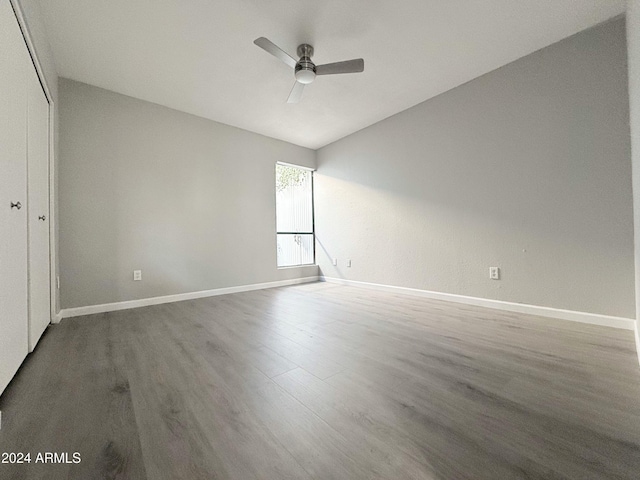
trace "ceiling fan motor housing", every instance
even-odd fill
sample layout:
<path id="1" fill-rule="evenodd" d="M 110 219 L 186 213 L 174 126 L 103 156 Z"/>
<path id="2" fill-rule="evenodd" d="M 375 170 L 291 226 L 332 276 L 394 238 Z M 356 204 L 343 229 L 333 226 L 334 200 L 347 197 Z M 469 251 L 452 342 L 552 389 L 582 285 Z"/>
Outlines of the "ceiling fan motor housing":
<path id="1" fill-rule="evenodd" d="M 312 83 L 316 75 L 316 69 L 315 65 L 311 60 L 314 51 L 312 46 L 307 44 L 300 44 L 297 49 L 297 53 L 300 58 L 295 67 L 295 77 L 298 82 L 304 84 L 308 84 Z"/>

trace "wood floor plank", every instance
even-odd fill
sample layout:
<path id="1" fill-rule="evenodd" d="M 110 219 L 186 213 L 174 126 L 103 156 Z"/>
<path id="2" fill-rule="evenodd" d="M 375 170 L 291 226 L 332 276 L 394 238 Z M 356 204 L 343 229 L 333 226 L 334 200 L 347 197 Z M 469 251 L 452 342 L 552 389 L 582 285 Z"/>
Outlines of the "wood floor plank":
<path id="1" fill-rule="evenodd" d="M 640 468 L 640 376 L 632 332 L 353 287 L 317 283 L 221 296 L 76 318 L 51 326 L 1 398 L 0 452 L 81 452 L 81 464 L 0 465 L 0 479 L 50 479 L 323 479 L 637 479 Z"/>
<path id="2" fill-rule="evenodd" d="M 315 478 L 351 478 L 356 479 L 379 478 L 388 478 L 393 473 L 384 462 L 379 464 L 379 459 L 372 459 L 368 453 L 349 443 L 341 434 L 269 379 L 241 355 L 237 355 L 227 347 L 223 339 L 214 334 L 205 341 L 203 337 L 185 335 L 186 340 L 201 348 L 211 348 L 211 354 L 203 357 L 229 385 L 239 396 L 235 401 L 236 405 L 245 402 L 274 436 L 274 441 L 286 446 L 290 453 L 305 470 Z M 266 478 L 284 478 L 271 473 Z"/>
<path id="3" fill-rule="evenodd" d="M 437 376 L 427 379 L 420 378 L 397 369 L 364 369 L 360 368 L 342 372 L 328 379 L 328 383 L 344 391 L 364 391 L 371 397 L 388 397 L 393 404 L 402 406 L 414 419 L 404 430 L 422 437 L 426 446 L 435 441 L 437 445 L 444 444 L 451 453 L 436 466 L 446 471 L 467 460 L 465 452 L 468 447 L 459 452 L 459 445 L 476 445 L 495 467 L 503 465 L 509 473 L 505 478 L 514 477 L 523 465 L 527 465 L 526 470 L 534 478 L 562 477 L 573 478 L 627 478 L 640 468 L 640 457 L 637 450 L 640 440 L 637 419 L 622 412 L 608 418 L 619 428 L 623 422 L 632 422 L 636 427 L 626 430 L 635 432 L 633 442 L 585 427 L 585 418 L 569 418 L 553 415 L 554 411 L 532 409 L 527 402 L 521 403 L 510 400 L 490 388 L 455 380 L 455 377 Z M 474 478 L 491 478 L 493 471 L 475 472 Z M 587 446 L 594 437 L 603 450 L 592 450 Z M 605 459 L 608 454 L 617 459 L 610 462 Z M 574 402 L 565 398 L 563 402 Z"/>
<path id="4" fill-rule="evenodd" d="M 203 335 L 203 329 L 184 330 L 176 320 L 179 311 L 174 306 L 168 305 L 155 308 L 161 313 L 159 322 L 155 322 L 155 356 L 171 358 L 171 367 L 160 368 L 163 375 L 163 389 L 169 387 L 180 393 L 173 394 L 172 403 L 181 402 L 180 408 L 173 407 L 172 412 L 182 414 L 189 412 L 191 417 L 177 437 L 181 442 L 193 440 L 192 430 L 198 431 L 199 444 L 204 450 L 202 454 L 195 453 L 193 447 L 181 450 L 182 456 L 175 461 L 183 462 L 201 458 L 214 457 L 217 461 L 197 473 L 203 477 L 185 476 L 181 473 L 155 477 L 160 478 L 211 478 L 214 473 L 216 478 L 281 479 L 304 479 L 309 477 L 287 450 L 264 425 L 261 419 L 247 404 L 245 389 L 251 392 L 258 387 L 272 382 L 263 373 L 246 363 L 236 361 L 223 333 Z M 158 445 L 153 449 L 156 459 L 163 446 Z"/>
<path id="5" fill-rule="evenodd" d="M 16 389 L 21 391 L 20 382 L 29 384 L 15 397 L 2 398 L 3 417 L 12 421 L 23 419 L 20 424 L 6 423 L 0 433 L 0 451 L 13 451 L 32 452 L 33 463 L 26 465 L 0 465 L 1 478 L 9 478 L 147 478 L 140 450 L 140 443 L 126 374 L 113 327 L 107 315 L 102 315 L 92 324 L 80 320 L 52 327 L 46 337 L 42 339 L 28 366 L 41 372 L 34 372 L 33 379 L 26 373 L 16 378 Z M 79 464 L 56 463 L 35 463 L 37 454 L 47 452 L 66 453 L 70 458 L 75 451 L 82 456 Z M 13 428 L 18 428 L 19 435 L 12 435 Z M 42 359 L 36 357 L 42 352 Z"/>
<path id="6" fill-rule="evenodd" d="M 394 433 L 392 425 L 381 421 L 379 409 L 371 409 L 370 403 L 361 399 L 354 400 L 353 395 L 346 395 L 302 369 L 295 369 L 274 378 L 275 382 L 335 429 L 352 444 L 367 452 L 374 458 L 383 459 L 389 467 L 391 476 L 397 479 L 422 479 L 435 478 L 434 470 L 426 458 L 414 449 L 407 452 L 400 438 Z"/>

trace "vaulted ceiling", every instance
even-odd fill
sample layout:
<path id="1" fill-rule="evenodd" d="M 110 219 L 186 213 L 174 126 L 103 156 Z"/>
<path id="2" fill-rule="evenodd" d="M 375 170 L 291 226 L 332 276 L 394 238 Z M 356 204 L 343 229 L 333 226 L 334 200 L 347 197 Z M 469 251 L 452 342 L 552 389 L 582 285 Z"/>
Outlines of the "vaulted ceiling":
<path id="1" fill-rule="evenodd" d="M 561 39 L 624 12 L 625 0 L 201 0 L 49 0 L 40 2 L 59 75 L 314 149 L 325 145 Z M 315 49 L 314 61 L 319 64 L 361 57 L 365 59 L 365 73 L 319 77 L 305 91 L 301 103 L 292 105 L 285 103 L 294 81 L 292 70 L 254 45 L 252 40 L 264 35 L 294 56 L 298 43 L 311 43 Z"/>

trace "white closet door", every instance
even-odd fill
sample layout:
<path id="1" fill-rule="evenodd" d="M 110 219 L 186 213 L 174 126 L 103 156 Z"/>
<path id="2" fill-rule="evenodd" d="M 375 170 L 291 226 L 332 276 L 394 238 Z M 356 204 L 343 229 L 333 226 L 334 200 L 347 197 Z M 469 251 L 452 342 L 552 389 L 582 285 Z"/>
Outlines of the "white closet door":
<path id="1" fill-rule="evenodd" d="M 29 351 L 33 351 L 37 343 L 50 321 L 50 263 L 49 240 L 49 106 L 35 70 L 31 68 L 27 75 L 27 100 L 28 104 L 27 123 L 28 195 L 29 277 Z"/>
<path id="2" fill-rule="evenodd" d="M 26 120 L 27 106 L 25 77 L 28 68 L 33 68 L 28 52 L 9 1 L 0 1 L 0 8 L 0 394 L 5 389 L 25 357 L 28 349 L 27 268 L 27 195 Z"/>

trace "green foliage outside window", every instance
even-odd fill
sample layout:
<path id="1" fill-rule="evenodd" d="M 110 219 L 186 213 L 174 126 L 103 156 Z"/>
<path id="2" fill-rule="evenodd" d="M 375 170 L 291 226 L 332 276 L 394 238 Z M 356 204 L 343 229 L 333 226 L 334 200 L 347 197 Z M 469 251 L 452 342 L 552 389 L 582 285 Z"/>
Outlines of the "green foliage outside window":
<path id="1" fill-rule="evenodd" d="M 276 164 L 276 191 L 280 192 L 289 187 L 296 186 L 301 186 L 305 182 L 309 175 L 309 171 L 298 168 L 290 167 L 284 165 Z"/>

